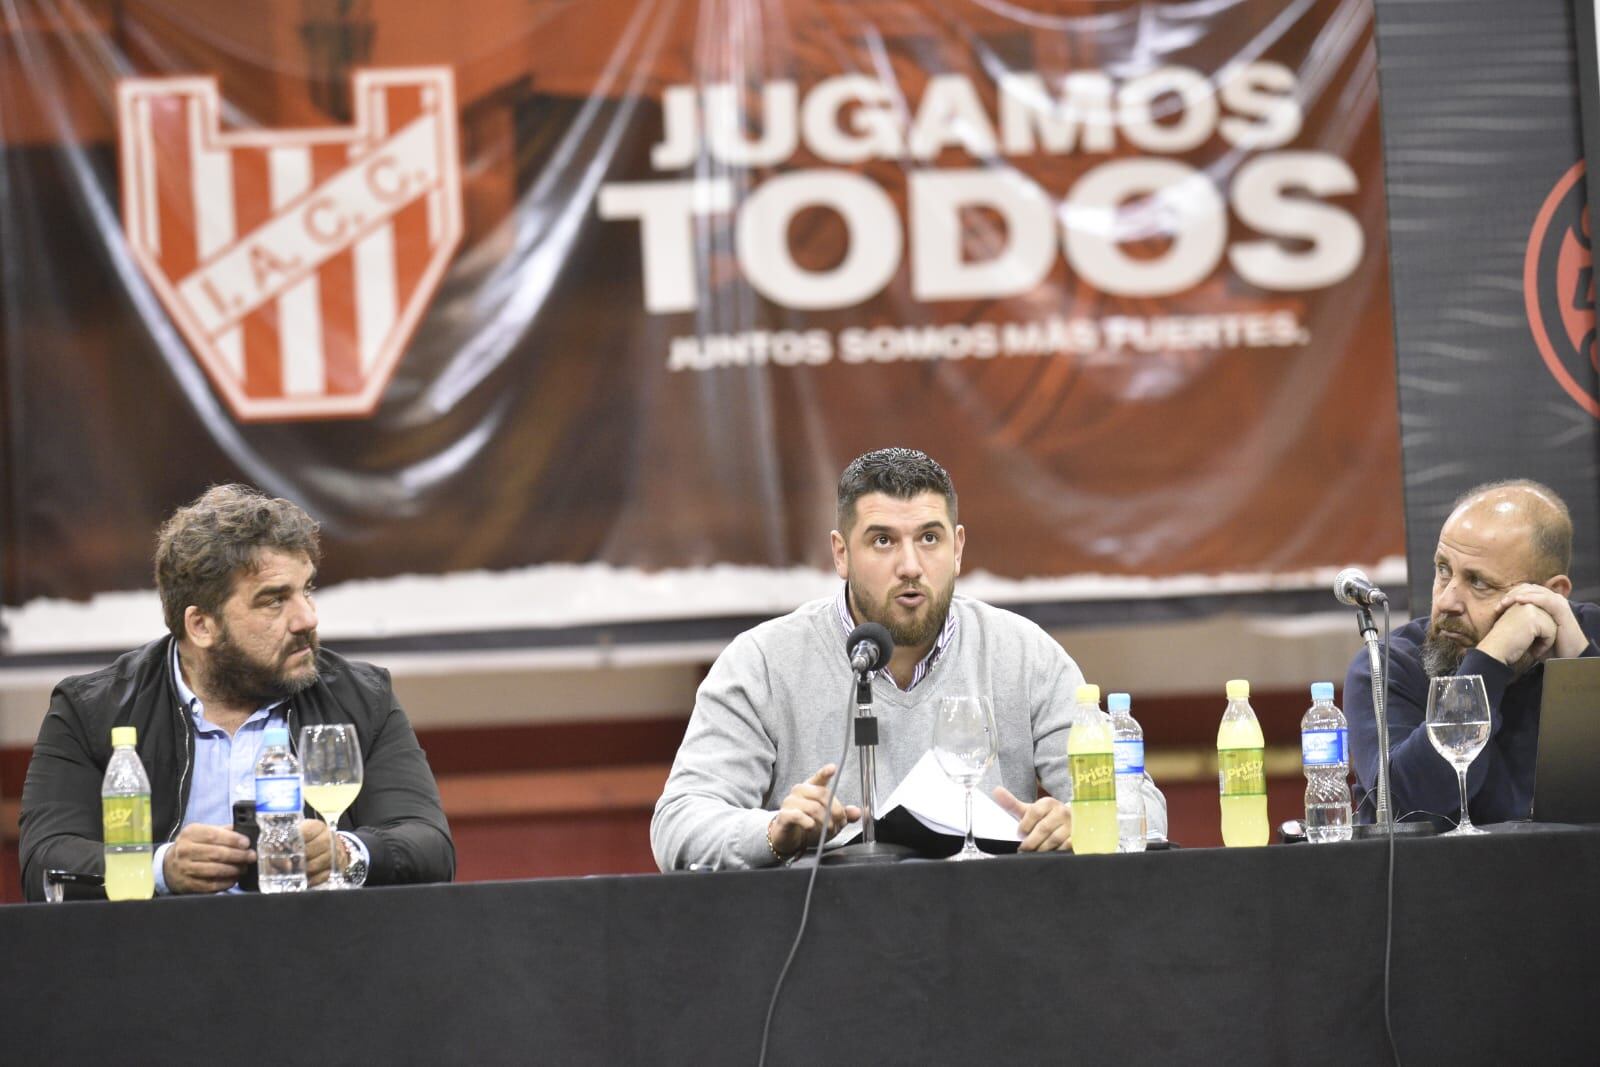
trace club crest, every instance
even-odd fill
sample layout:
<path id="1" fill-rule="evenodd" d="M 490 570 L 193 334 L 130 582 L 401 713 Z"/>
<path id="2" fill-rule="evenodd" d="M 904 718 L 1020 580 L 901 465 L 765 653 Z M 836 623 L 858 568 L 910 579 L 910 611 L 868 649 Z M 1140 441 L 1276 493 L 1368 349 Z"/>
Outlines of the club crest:
<path id="1" fill-rule="evenodd" d="M 223 129 L 217 82 L 209 78 L 128 79 L 117 86 L 124 226 L 134 258 L 236 418 L 249 421 L 362 417 L 375 409 L 463 234 L 453 76 L 446 67 L 359 71 L 353 75 L 354 122 L 346 127 L 288 130 Z"/>
<path id="2" fill-rule="evenodd" d="M 1600 419 L 1600 400 L 1596 384 L 1600 366 L 1596 345 L 1595 289 L 1592 258 L 1589 211 L 1585 193 L 1585 166 L 1581 160 L 1565 173 L 1547 197 L 1532 228 L 1525 257 L 1524 292 L 1529 324 L 1545 365 L 1562 389 L 1590 415 Z"/>

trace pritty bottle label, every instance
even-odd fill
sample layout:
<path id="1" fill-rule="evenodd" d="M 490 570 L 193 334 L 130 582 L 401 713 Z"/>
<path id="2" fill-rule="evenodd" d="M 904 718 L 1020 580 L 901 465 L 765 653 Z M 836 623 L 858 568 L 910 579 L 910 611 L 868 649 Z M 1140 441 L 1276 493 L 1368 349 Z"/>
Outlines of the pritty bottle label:
<path id="1" fill-rule="evenodd" d="M 1073 798 L 1074 802 L 1115 801 L 1115 764 L 1109 753 L 1069 755 L 1069 765 L 1073 786 Z"/>
<path id="2" fill-rule="evenodd" d="M 1332 729 L 1330 730 L 1308 730 L 1302 732 L 1302 747 L 1303 765 L 1308 766 L 1321 766 L 1345 764 L 1347 749 L 1347 729 Z"/>
<path id="3" fill-rule="evenodd" d="M 1263 750 L 1258 748 L 1244 749 L 1218 749 L 1220 793 L 1224 796 L 1266 795 Z"/>
<path id="4" fill-rule="evenodd" d="M 148 796 L 114 796 L 103 798 L 103 839 L 106 846 L 139 846 L 152 844 L 151 827 L 150 800 Z"/>

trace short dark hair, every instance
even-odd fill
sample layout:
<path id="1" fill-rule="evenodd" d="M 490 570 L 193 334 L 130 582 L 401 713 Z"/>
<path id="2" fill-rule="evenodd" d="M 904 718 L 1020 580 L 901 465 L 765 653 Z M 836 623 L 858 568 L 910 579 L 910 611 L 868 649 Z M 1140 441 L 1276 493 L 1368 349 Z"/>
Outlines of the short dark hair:
<path id="1" fill-rule="evenodd" d="M 247 485 L 215 485 L 189 504 L 179 508 L 159 530 L 155 555 L 155 579 L 167 628 L 176 638 L 185 635 L 185 613 L 190 604 L 210 615 L 217 616 L 231 592 L 236 576 L 257 569 L 259 550 L 268 549 L 306 556 L 315 568 L 321 561 L 317 521 L 288 499 L 272 498 Z"/>
<path id="2" fill-rule="evenodd" d="M 1538 581 L 1545 581 L 1555 576 L 1568 573 L 1571 562 L 1573 530 L 1569 509 L 1562 497 L 1548 486 L 1530 479 L 1509 479 L 1480 484 L 1461 494 L 1451 506 L 1451 515 L 1477 498 L 1496 493 L 1507 495 L 1514 493 L 1522 497 L 1521 509 L 1527 519 Z"/>
<path id="3" fill-rule="evenodd" d="M 914 449 L 895 447 L 875 450 L 858 457 L 847 466 L 840 478 L 837 495 L 837 529 L 846 534 L 855 517 L 855 504 L 862 496 L 875 492 L 906 501 L 926 492 L 937 492 L 945 498 L 952 525 L 957 522 L 957 495 L 948 473 L 925 453 Z"/>

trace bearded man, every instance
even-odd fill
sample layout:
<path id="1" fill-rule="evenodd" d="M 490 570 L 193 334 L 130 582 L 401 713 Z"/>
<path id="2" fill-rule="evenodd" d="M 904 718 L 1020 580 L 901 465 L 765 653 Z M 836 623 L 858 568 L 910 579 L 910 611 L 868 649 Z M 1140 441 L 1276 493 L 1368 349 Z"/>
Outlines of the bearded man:
<path id="1" fill-rule="evenodd" d="M 42 872 L 53 867 L 97 875 L 103 871 L 100 784 L 112 751 L 112 726 L 137 727 L 137 751 L 151 782 L 154 878 L 158 893 L 204 893 L 231 890 L 256 855 L 231 823 L 233 801 L 254 797 L 254 770 L 268 727 L 287 727 L 293 745 L 302 725 L 354 723 L 364 762 L 364 785 L 345 817 L 354 828 L 330 835 L 326 823 L 309 811 L 303 825 L 309 883 L 322 884 L 337 861 L 352 885 L 447 881 L 454 875 L 455 850 L 432 773 L 384 670 L 319 648 L 313 590 L 320 554 L 317 523 L 297 505 L 242 486 L 216 486 L 173 515 L 158 534 L 155 577 L 169 634 L 91 674 L 67 678 L 55 688 L 28 767 L 19 817 L 25 897 L 42 900 Z"/>
<path id="2" fill-rule="evenodd" d="M 999 803 L 1018 818 L 1023 851 L 1065 849 L 1071 844 L 1070 784 L 1066 747 L 1072 701 L 1084 675 L 1053 638 L 1020 616 L 953 593 L 966 539 L 953 486 L 945 470 L 922 452 L 892 447 L 862 455 L 847 467 L 838 483 L 837 524 L 830 536 L 835 571 L 844 582 L 836 596 L 814 601 L 742 634 L 721 654 L 698 691 L 690 723 L 652 820 L 651 843 L 662 870 L 698 865 L 742 869 L 787 862 L 860 817 L 860 786 L 853 748 L 831 807 L 824 806 L 845 736 L 852 679 L 845 639 L 860 622 L 880 622 L 895 640 L 891 659 L 871 682 L 880 727 L 876 753 L 879 797 L 887 795 L 929 749 L 939 699 L 950 694 L 990 696 L 998 727 L 998 759 L 985 778 Z M 1144 781 L 1150 832 L 1165 836 L 1167 805 L 1149 778 Z M 1052 795 L 1039 796 L 1040 781 Z"/>
<path id="3" fill-rule="evenodd" d="M 1430 678 L 1454 675 L 1482 675 L 1487 692 L 1491 724 L 1490 741 L 1468 769 L 1469 813 L 1474 824 L 1526 819 L 1531 809 L 1544 660 L 1600 655 L 1600 606 L 1569 601 L 1572 523 L 1566 505 L 1554 491 L 1534 481 L 1517 480 L 1480 485 L 1458 498 L 1442 528 L 1435 553 L 1431 615 L 1410 622 L 1390 636 L 1387 717 L 1389 722 L 1391 803 L 1396 818 L 1438 816 L 1459 820 L 1460 802 L 1456 771 L 1432 747 L 1424 726 Z M 1344 690 L 1352 759 L 1362 788 L 1376 790 L 1379 751 L 1369 661 L 1364 651 L 1351 663 Z M 1359 817 L 1371 822 L 1370 806 Z"/>

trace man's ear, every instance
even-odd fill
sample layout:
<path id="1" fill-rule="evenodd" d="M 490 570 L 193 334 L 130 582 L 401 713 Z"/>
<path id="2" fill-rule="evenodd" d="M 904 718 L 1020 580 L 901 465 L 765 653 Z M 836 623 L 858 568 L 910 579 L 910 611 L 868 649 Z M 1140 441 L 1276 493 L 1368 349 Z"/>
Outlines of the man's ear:
<path id="1" fill-rule="evenodd" d="M 206 649 L 215 644 L 220 632 L 219 621 L 196 606 L 190 605 L 185 609 L 184 624 L 187 639 L 194 647 Z"/>
<path id="2" fill-rule="evenodd" d="M 1542 583 L 1545 587 L 1564 597 L 1570 596 L 1572 588 L 1570 577 L 1564 574 L 1560 574 Z"/>
<path id="3" fill-rule="evenodd" d="M 837 530 L 832 530 L 830 534 L 830 544 L 836 573 L 840 579 L 848 578 L 848 569 L 847 546 L 843 535 Z"/>

